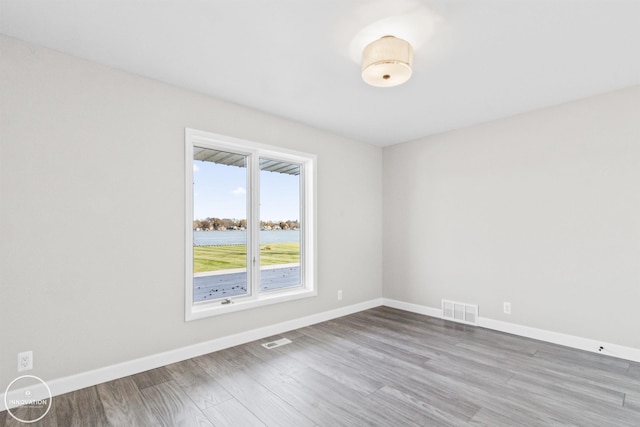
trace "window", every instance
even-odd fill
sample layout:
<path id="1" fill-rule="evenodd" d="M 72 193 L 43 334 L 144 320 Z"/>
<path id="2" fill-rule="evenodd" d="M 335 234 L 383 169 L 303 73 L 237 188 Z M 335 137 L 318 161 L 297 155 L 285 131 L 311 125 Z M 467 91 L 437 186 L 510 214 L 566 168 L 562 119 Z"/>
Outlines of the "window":
<path id="1" fill-rule="evenodd" d="M 186 129 L 186 261 L 186 321 L 316 295 L 314 238 L 315 156 L 192 129 Z"/>

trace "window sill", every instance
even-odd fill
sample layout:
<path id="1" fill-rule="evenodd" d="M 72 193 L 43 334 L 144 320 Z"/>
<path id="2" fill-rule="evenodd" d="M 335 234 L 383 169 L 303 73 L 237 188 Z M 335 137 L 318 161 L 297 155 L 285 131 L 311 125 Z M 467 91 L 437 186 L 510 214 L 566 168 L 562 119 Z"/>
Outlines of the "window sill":
<path id="1" fill-rule="evenodd" d="M 190 321 L 220 315 L 251 309 L 274 304 L 317 296 L 315 289 L 305 289 L 303 290 L 297 290 L 289 292 L 280 292 L 272 294 L 264 294 L 257 298 L 249 299 L 237 299 L 233 300 L 228 304 L 224 304 L 220 301 L 216 301 L 205 303 L 192 305 L 186 314 L 185 321 Z"/>

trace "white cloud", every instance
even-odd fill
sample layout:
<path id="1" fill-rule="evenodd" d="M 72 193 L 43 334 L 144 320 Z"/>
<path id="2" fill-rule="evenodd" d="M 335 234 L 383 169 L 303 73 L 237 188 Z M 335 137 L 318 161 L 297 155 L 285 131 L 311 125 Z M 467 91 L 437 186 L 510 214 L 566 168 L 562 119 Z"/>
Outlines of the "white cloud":
<path id="1" fill-rule="evenodd" d="M 200 170 L 198 166 L 195 164 L 193 164 L 193 171 L 194 173 L 199 171 Z"/>
<path id="2" fill-rule="evenodd" d="M 243 187 L 239 187 L 231 192 L 235 195 L 242 195 L 246 194 L 246 189 Z"/>

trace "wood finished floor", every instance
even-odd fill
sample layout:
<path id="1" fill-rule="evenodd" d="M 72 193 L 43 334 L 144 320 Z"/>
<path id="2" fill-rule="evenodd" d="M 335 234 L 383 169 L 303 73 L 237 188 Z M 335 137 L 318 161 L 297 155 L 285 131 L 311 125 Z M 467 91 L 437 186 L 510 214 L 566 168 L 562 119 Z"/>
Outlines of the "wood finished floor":
<path id="1" fill-rule="evenodd" d="M 581 351 L 384 307 L 380 307 L 135 375 L 56 397 L 49 414 L 34 426 L 233 426 L 468 426 L 640 426 L 640 364 Z M 291 344 L 268 350 L 260 344 L 282 337 L 292 340 Z M 0 427 L 24 425 L 14 421 L 6 412 L 0 412 Z"/>

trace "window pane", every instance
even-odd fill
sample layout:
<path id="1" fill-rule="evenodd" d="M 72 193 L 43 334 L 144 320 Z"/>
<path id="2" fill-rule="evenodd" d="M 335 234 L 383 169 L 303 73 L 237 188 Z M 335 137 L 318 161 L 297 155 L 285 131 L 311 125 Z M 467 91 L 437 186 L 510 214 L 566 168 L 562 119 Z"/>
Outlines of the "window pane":
<path id="1" fill-rule="evenodd" d="M 193 173 L 193 257 L 194 262 L 193 295 L 193 302 L 203 302 L 248 294 L 251 290 L 247 283 L 247 171 L 248 158 L 244 155 L 194 146 Z"/>
<path id="2" fill-rule="evenodd" d="M 260 292 L 301 286 L 301 236 L 300 173 L 301 169 L 300 164 L 264 158 L 260 158 Z"/>

